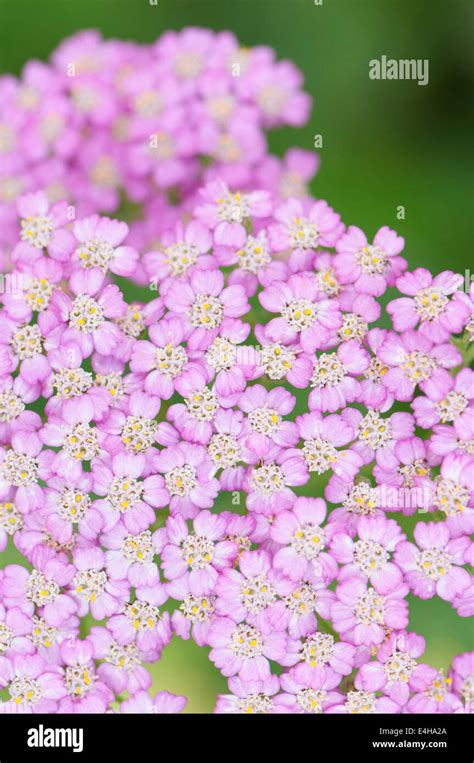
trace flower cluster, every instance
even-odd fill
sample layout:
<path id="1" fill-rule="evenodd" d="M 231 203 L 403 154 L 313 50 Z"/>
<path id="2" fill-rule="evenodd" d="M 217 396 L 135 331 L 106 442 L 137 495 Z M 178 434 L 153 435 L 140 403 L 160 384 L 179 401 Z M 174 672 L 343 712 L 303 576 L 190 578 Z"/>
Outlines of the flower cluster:
<path id="1" fill-rule="evenodd" d="M 473 373 L 466 365 L 466 349 L 473 338 L 474 296 L 461 292 L 462 277 L 448 271 L 434 277 L 422 267 L 409 272 L 402 237 L 384 225 L 371 242 L 357 226 L 347 227 L 326 201 L 312 199 L 304 187 L 316 164 L 295 151 L 283 163 L 266 154 L 262 129 L 305 121 L 308 105 L 296 70 L 264 47 L 243 52 L 231 35 L 192 29 L 166 35 L 150 48 L 101 40 L 85 32 L 59 46 L 50 65 L 29 63 L 21 80 L 0 79 L 6 102 L 0 141 L 8 172 L 0 188 L 13 188 L 2 209 L 12 288 L 0 294 L 0 548 L 20 561 L 0 568 L 0 689 L 6 690 L 0 712 L 180 712 L 187 700 L 162 690 L 151 697 L 151 670 L 172 638 L 193 639 L 228 680 L 229 693 L 217 697 L 216 713 L 468 713 L 474 698 L 474 652 L 457 656 L 446 675 L 423 662 L 425 638 L 409 630 L 408 593 L 423 599 L 441 597 L 463 618 L 474 614 L 469 568 L 473 563 L 474 495 L 471 476 L 474 465 Z M 119 186 L 144 207 L 139 229 L 104 215 L 117 207 Z M 146 283 L 142 300 L 128 302 L 115 276 Z M 45 177 L 64 184 L 64 199 L 50 198 Z M 142 142 L 153 130 L 161 135 L 155 155 Z M 159 195 L 159 189 L 179 191 L 177 202 Z M 22 194 L 26 182 L 46 188 Z M 382 328 L 380 296 L 388 299 Z"/>

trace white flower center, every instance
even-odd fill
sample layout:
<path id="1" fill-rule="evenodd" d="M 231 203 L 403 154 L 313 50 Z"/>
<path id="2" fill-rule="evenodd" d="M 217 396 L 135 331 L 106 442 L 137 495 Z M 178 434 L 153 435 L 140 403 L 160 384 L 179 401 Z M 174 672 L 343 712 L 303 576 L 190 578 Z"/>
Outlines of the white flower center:
<path id="1" fill-rule="evenodd" d="M 37 680 L 24 676 L 15 676 L 9 687 L 9 693 L 15 705 L 19 705 L 23 703 L 29 705 L 35 704 L 39 702 L 42 696 L 42 691 L 39 683 Z"/>
<path id="2" fill-rule="evenodd" d="M 219 326 L 223 317 L 223 306 L 220 300 L 216 297 L 205 294 L 198 294 L 195 299 L 188 313 L 192 326 L 205 328 L 210 330 Z"/>
<path id="3" fill-rule="evenodd" d="M 12 535 L 23 527 L 23 517 L 14 504 L 10 502 L 0 502 L 0 529 L 7 533 L 8 535 Z"/>
<path id="4" fill-rule="evenodd" d="M 11 450 L 7 452 L 1 468 L 5 481 L 16 487 L 26 487 L 38 480 L 38 466 L 35 458 Z"/>
<path id="5" fill-rule="evenodd" d="M 428 475 L 429 477 L 430 469 L 424 459 L 415 459 L 413 462 L 399 467 L 398 470 L 399 474 L 403 477 L 403 487 L 412 487 L 416 477 Z"/>
<path id="6" fill-rule="evenodd" d="M 366 274 L 370 275 L 383 274 L 387 269 L 389 263 L 389 259 L 386 253 L 378 247 L 373 245 L 368 245 L 356 253 L 355 258 L 357 265 L 359 265 Z"/>
<path id="7" fill-rule="evenodd" d="M 53 290 L 53 286 L 45 279 L 39 279 L 31 276 L 28 281 L 28 290 L 25 296 L 25 300 L 32 310 L 40 312 L 44 311 L 48 306 Z"/>
<path id="8" fill-rule="evenodd" d="M 241 457 L 240 448 L 239 444 L 236 438 L 230 435 L 217 433 L 212 436 L 207 448 L 209 455 L 216 466 L 226 468 L 235 466 L 239 461 Z"/>
<path id="9" fill-rule="evenodd" d="M 168 264 L 172 275 L 176 277 L 184 275 L 190 267 L 196 263 L 198 256 L 198 248 L 194 245 L 183 242 L 178 242 L 164 249 L 166 257 L 164 261 Z"/>
<path id="10" fill-rule="evenodd" d="M 95 429 L 86 424 L 77 423 L 70 431 L 65 438 L 64 445 L 64 449 L 70 457 L 75 459 L 89 461 L 99 454 L 99 447 L 97 439 L 97 435 Z"/>
<path id="11" fill-rule="evenodd" d="M 389 555 L 385 548 L 379 543 L 371 539 L 363 539 L 355 542 L 354 547 L 354 564 L 369 577 L 374 573 L 380 571 L 389 559 Z"/>
<path id="12" fill-rule="evenodd" d="M 238 704 L 238 709 L 240 713 L 251 714 L 269 714 L 273 708 L 273 702 L 270 697 L 262 693 L 258 694 L 251 694 L 239 699 Z"/>
<path id="13" fill-rule="evenodd" d="M 269 435 L 275 434 L 280 429 L 282 422 L 282 418 L 278 412 L 274 409 L 267 408 L 263 406 L 251 411 L 248 416 L 249 422 L 252 430 L 262 434 Z"/>
<path id="14" fill-rule="evenodd" d="M 302 712 L 309 713 L 313 713 L 317 714 L 322 713 L 322 704 L 326 698 L 327 692 L 324 690 L 317 690 L 309 688 L 299 690 L 296 696 L 296 700 Z"/>
<path id="15" fill-rule="evenodd" d="M 128 416 L 122 429 L 121 436 L 122 441 L 126 449 L 135 452 L 143 452 L 149 449 L 155 441 L 157 425 L 156 421 L 137 416 Z"/>
<path id="16" fill-rule="evenodd" d="M 302 450 L 308 470 L 320 474 L 326 472 L 338 459 L 338 454 L 336 449 L 330 441 L 318 437 L 313 439 L 305 440 Z"/>
<path id="17" fill-rule="evenodd" d="M 28 243 L 38 249 L 42 249 L 48 246 L 51 241 L 55 227 L 54 222 L 48 215 L 38 215 L 36 216 L 31 216 L 21 220 L 20 224 L 21 228 L 20 236 L 22 240 Z"/>
<path id="18" fill-rule="evenodd" d="M 305 523 L 296 531 L 291 542 L 291 546 L 299 556 L 303 556 L 308 560 L 315 559 L 323 549 L 325 545 L 325 532 L 320 526 L 312 523 Z"/>
<path id="19" fill-rule="evenodd" d="M 319 356 L 315 363 L 311 379 L 311 386 L 320 388 L 336 386 L 342 382 L 346 375 L 346 370 L 336 354 L 330 354 L 324 353 Z"/>
<path id="20" fill-rule="evenodd" d="M 279 466 L 274 463 L 270 463 L 262 466 L 253 468 L 251 480 L 251 488 L 261 495 L 270 495 L 278 491 L 283 489 L 285 485 L 285 481 L 283 473 Z"/>
<path id="21" fill-rule="evenodd" d="M 378 492 L 376 488 L 372 488 L 368 482 L 360 482 L 353 487 L 349 495 L 343 503 L 344 508 L 350 513 L 354 513 L 360 515 L 373 515 L 378 504 Z"/>
<path id="22" fill-rule="evenodd" d="M 82 600 L 94 602 L 103 594 L 107 580 L 107 574 L 102 570 L 92 570 L 78 571 L 73 580 L 74 591 Z"/>
<path id="23" fill-rule="evenodd" d="M 361 690 L 362 691 L 350 691 L 347 693 L 345 705 L 348 713 L 355 714 L 368 714 L 376 712 L 375 698 L 375 694 L 373 693 Z"/>
<path id="24" fill-rule="evenodd" d="M 116 323 L 126 336 L 136 338 L 141 334 L 145 327 L 141 310 L 139 306 L 135 304 L 127 305 L 127 309 L 126 314 L 116 319 Z"/>
<path id="25" fill-rule="evenodd" d="M 225 338 L 217 337 L 210 346 L 205 355 L 206 362 L 217 372 L 225 370 L 229 370 L 235 365 L 237 354 L 237 350 L 235 344 Z"/>
<path id="26" fill-rule="evenodd" d="M 151 532 L 148 529 L 138 534 L 133 535 L 131 534 L 126 536 L 122 543 L 122 553 L 126 559 L 134 563 L 140 563 L 144 564 L 152 561 L 155 553 L 153 545 L 152 536 Z"/>
<path id="27" fill-rule="evenodd" d="M 158 607 L 144 601 L 137 600 L 132 603 L 126 605 L 124 612 L 127 618 L 131 623 L 136 631 L 144 631 L 154 629 L 162 616 Z"/>
<path id="28" fill-rule="evenodd" d="M 315 279 L 319 289 L 329 297 L 334 297 L 338 295 L 341 289 L 341 287 L 337 280 L 334 269 L 329 267 L 328 269 L 320 271 L 315 274 Z"/>
<path id="29" fill-rule="evenodd" d="M 301 660 L 306 662 L 313 667 L 319 667 L 323 666 L 331 660 L 333 656 L 335 647 L 334 642 L 334 638 L 332 635 L 323 633 L 316 633 L 304 639 L 301 648 Z"/>
<path id="30" fill-rule="evenodd" d="M 422 322 L 423 321 L 432 321 L 442 314 L 449 300 L 442 292 L 433 287 L 430 287 L 425 289 L 420 290 L 414 297 L 415 303 L 415 309 Z"/>
<path id="31" fill-rule="evenodd" d="M 181 467 L 175 467 L 169 472 L 164 475 L 166 486 L 171 496 L 186 496 L 194 489 L 197 484 L 197 480 L 196 471 L 194 467 L 188 464 Z"/>
<path id="32" fill-rule="evenodd" d="M 90 333 L 94 331 L 101 325 L 104 320 L 103 310 L 96 300 L 88 295 L 79 295 L 74 299 L 69 316 L 69 326 L 78 330 L 83 333 Z"/>
<path id="33" fill-rule="evenodd" d="M 217 212 L 218 216 L 221 221 L 242 223 L 247 218 L 250 216 L 250 208 L 248 195 L 240 193 L 233 194 L 229 193 L 226 196 L 217 200 Z"/>
<path id="34" fill-rule="evenodd" d="M 13 351 L 17 358 L 21 360 L 30 359 L 42 353 L 43 345 L 43 339 L 38 325 L 24 325 L 16 329 L 12 336 L 11 343 Z"/>
<path id="35" fill-rule="evenodd" d="M 20 397 L 11 390 L 7 390 L 7 391 L 0 393 L 0 422 L 8 422 L 12 421 L 20 415 L 25 409 L 25 405 Z"/>
<path id="36" fill-rule="evenodd" d="M 389 368 L 377 357 L 373 357 L 370 361 L 369 366 L 364 373 L 364 377 L 369 380 L 376 384 L 380 384 L 384 375 L 388 372 Z"/>
<path id="37" fill-rule="evenodd" d="M 13 642 L 14 635 L 14 631 L 8 626 L 4 623 L 0 621 L 0 655 L 4 654 L 11 646 Z"/>
<path id="38" fill-rule="evenodd" d="M 348 313 L 344 315 L 342 325 L 338 331 L 338 337 L 343 341 L 348 341 L 354 339 L 360 342 L 362 342 L 368 331 L 368 324 L 362 317 L 354 313 Z"/>
<path id="39" fill-rule="evenodd" d="M 258 613 L 273 603 L 276 599 L 276 592 L 272 584 L 268 582 L 264 575 L 259 575 L 245 580 L 241 586 L 241 597 L 243 605 L 252 613 Z"/>
<path id="40" fill-rule="evenodd" d="M 391 426 L 389 421 L 383 419 L 377 411 L 369 411 L 369 413 L 363 418 L 359 424 L 359 437 L 361 441 L 368 445 L 371 449 L 376 450 L 385 446 L 391 440 Z"/>
<path id="41" fill-rule="evenodd" d="M 57 628 L 48 625 L 44 619 L 33 615 L 32 620 L 33 627 L 29 637 L 34 645 L 38 648 L 42 647 L 49 648 L 58 641 L 59 632 Z"/>
<path id="42" fill-rule="evenodd" d="M 261 362 L 269 378 L 273 380 L 278 380 L 285 377 L 288 372 L 293 366 L 296 356 L 296 354 L 283 345 L 277 343 L 263 346 L 260 354 Z"/>
<path id="43" fill-rule="evenodd" d="M 203 569 L 209 566 L 212 562 L 214 551 L 214 544 L 212 540 L 208 538 L 194 534 L 190 534 L 181 542 L 181 555 L 191 569 Z"/>
<path id="44" fill-rule="evenodd" d="M 447 423 L 455 421 L 464 411 L 468 405 L 468 400 L 464 395 L 452 390 L 447 395 L 443 400 L 434 404 L 439 416 L 441 423 Z"/>
<path id="45" fill-rule="evenodd" d="M 450 479 L 438 477 L 436 481 L 436 489 L 434 499 L 434 503 L 438 509 L 442 510 L 447 516 L 454 516 L 467 510 L 470 498 L 469 491 L 460 484 Z"/>
<path id="46" fill-rule="evenodd" d="M 65 678 L 64 680 L 67 691 L 72 696 L 81 697 L 88 693 L 97 679 L 97 675 L 94 673 L 92 663 L 85 664 L 78 664 L 65 667 Z"/>
<path id="47" fill-rule="evenodd" d="M 203 622 L 207 622 L 215 611 L 214 602 L 216 597 L 214 596 L 198 597 L 188 593 L 179 608 L 187 619 L 194 623 Z"/>
<path id="48" fill-rule="evenodd" d="M 116 642 L 113 642 L 108 649 L 105 661 L 110 664 L 128 671 L 132 671 L 141 664 L 140 654 L 136 644 L 133 643 L 125 645 L 121 645 Z"/>
<path id="49" fill-rule="evenodd" d="M 43 606 L 54 602 L 60 593 L 60 588 L 58 584 L 55 580 L 47 580 L 43 574 L 37 570 L 33 570 L 30 575 L 27 585 L 27 591 L 26 598 L 34 603 L 38 606 Z"/>
<path id="50" fill-rule="evenodd" d="M 53 385 L 56 389 L 59 397 L 66 399 L 72 398 L 83 394 L 89 390 L 93 383 L 93 378 L 91 373 L 81 368 L 73 369 L 65 368 L 61 368 L 53 374 Z"/>
<path id="51" fill-rule="evenodd" d="M 299 615 L 303 615 L 314 612 L 317 600 L 317 594 L 311 583 L 307 582 L 301 582 L 293 592 L 283 598 L 286 607 L 293 613 Z"/>
<path id="52" fill-rule="evenodd" d="M 416 561 L 417 568 L 426 576 L 432 580 L 437 581 L 448 574 L 452 566 L 452 559 L 450 554 L 439 548 L 434 547 L 424 550 L 418 553 Z"/>
<path id="53" fill-rule="evenodd" d="M 257 628 L 251 625 L 242 623 L 235 628 L 231 636 L 230 648 L 236 657 L 247 659 L 253 658 L 261 655 L 263 651 L 263 643 L 261 635 Z"/>
<path id="54" fill-rule="evenodd" d="M 82 267 L 86 268 L 99 267 L 104 273 L 107 271 L 110 261 L 114 255 L 114 248 L 108 241 L 104 241 L 97 238 L 94 238 L 81 244 L 76 250 L 75 254 L 79 259 Z"/>
<path id="55" fill-rule="evenodd" d="M 61 518 L 74 523 L 77 523 L 83 519 L 91 505 L 91 500 L 88 494 L 73 488 L 65 488 L 60 493 L 57 500 L 58 510 L 58 514 Z"/>
<path id="56" fill-rule="evenodd" d="M 416 666 L 416 661 L 408 652 L 396 651 L 393 655 L 388 658 L 384 665 L 385 674 L 389 683 L 400 681 L 406 682 L 408 681 L 413 670 Z"/>
<path id="57" fill-rule="evenodd" d="M 435 360 L 426 353 L 416 351 L 406 353 L 404 360 L 401 366 L 409 380 L 416 384 L 423 381 L 427 380 L 436 366 Z"/>
<path id="58" fill-rule="evenodd" d="M 290 228 L 290 237 L 291 247 L 294 249 L 317 249 L 320 234 L 317 225 L 302 217 L 295 217 Z"/>
<path id="59" fill-rule="evenodd" d="M 106 499 L 117 512 L 124 513 L 135 506 L 142 499 L 143 491 L 143 484 L 133 477 L 114 477 L 109 487 Z"/>
<path id="60" fill-rule="evenodd" d="M 306 299 L 296 299 L 284 306 L 281 313 L 290 327 L 299 332 L 311 327 L 317 318 L 318 312 L 317 305 Z"/>
<path id="61" fill-rule="evenodd" d="M 385 597 L 380 595 L 375 589 L 370 589 L 358 598 L 354 608 L 354 613 L 356 617 L 357 623 L 366 625 L 373 624 L 383 625 L 385 614 Z"/>
<path id="62" fill-rule="evenodd" d="M 260 235 L 257 237 L 249 236 L 243 249 L 237 251 L 238 261 L 238 266 L 244 270 L 252 273 L 257 274 L 260 268 L 264 267 L 270 263 L 272 259 L 268 249 L 265 235 Z"/>
<path id="63" fill-rule="evenodd" d="M 217 397 L 215 393 L 207 387 L 205 387 L 200 390 L 195 392 L 189 397 L 185 399 L 185 403 L 191 416 L 198 420 L 207 421 L 212 420 L 219 405 Z"/>
<path id="64" fill-rule="evenodd" d="M 119 400 L 123 398 L 125 391 L 123 377 L 120 372 L 113 372 L 106 375 L 97 374 L 95 378 L 95 382 L 97 386 L 102 387 L 107 390 L 113 398 L 112 405 L 116 405 Z"/>

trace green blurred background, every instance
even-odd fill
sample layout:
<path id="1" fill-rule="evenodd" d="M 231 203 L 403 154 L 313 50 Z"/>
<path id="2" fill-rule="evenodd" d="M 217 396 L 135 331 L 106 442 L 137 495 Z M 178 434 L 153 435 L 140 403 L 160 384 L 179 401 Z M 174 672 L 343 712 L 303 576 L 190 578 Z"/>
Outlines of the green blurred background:
<path id="1" fill-rule="evenodd" d="M 320 6 L 313 0 L 158 0 L 156 7 L 145 0 L 2 0 L 0 7 L 0 72 L 19 73 L 27 58 L 45 59 L 62 38 L 84 28 L 99 28 L 105 36 L 151 42 L 165 30 L 191 25 L 232 30 L 244 45 L 266 44 L 274 47 L 279 58 L 291 58 L 305 73 L 306 87 L 315 100 L 309 126 L 298 130 L 284 128 L 270 135 L 270 148 L 281 155 L 291 144 L 311 150 L 315 134 L 322 134 L 321 168 L 312 186 L 316 196 L 326 198 L 348 224 L 357 224 L 371 236 L 385 223 L 407 238 L 405 253 L 412 265 L 470 272 L 472 257 L 473 154 L 471 145 L 473 118 L 473 31 L 474 3 L 468 0 L 324 0 Z M 217 694 L 226 690 L 226 682 L 207 660 L 207 651 L 175 637 L 153 670 L 155 690 L 164 689 L 189 696 L 188 712 L 212 712 Z M 473 627 L 455 614 L 450 605 L 438 599 L 424 602 L 411 598 L 410 627 L 428 637 L 424 660 L 445 670 L 455 654 L 474 647 Z M 371 81 L 368 76 L 369 60 L 382 57 L 430 59 L 430 82 L 425 88 L 412 81 Z M 398 206 L 405 206 L 405 220 L 396 219 Z M 222 495 L 218 508 L 230 508 L 229 501 Z M 322 488 L 313 483 L 305 492 Z M 7 561 L 17 560 L 14 551 Z"/>

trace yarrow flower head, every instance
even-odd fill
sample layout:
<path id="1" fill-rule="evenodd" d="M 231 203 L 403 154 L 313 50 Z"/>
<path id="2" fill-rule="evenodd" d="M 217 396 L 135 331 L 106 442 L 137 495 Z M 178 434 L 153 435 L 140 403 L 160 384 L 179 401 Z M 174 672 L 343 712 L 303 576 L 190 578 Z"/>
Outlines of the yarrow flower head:
<path id="1" fill-rule="evenodd" d="M 407 630 L 412 599 L 442 598 L 459 618 L 474 615 L 472 584 L 474 513 L 473 372 L 467 367 L 474 330 L 474 292 L 461 293 L 462 276 L 447 270 L 437 276 L 403 259 L 404 237 L 384 224 L 373 237 L 345 222 L 325 200 L 312 198 L 308 185 L 320 164 L 317 155 L 290 148 L 282 159 L 267 153 L 266 130 L 306 123 L 310 104 L 298 70 L 266 47 L 242 48 L 231 33 L 192 28 L 166 33 L 150 46 L 103 39 L 90 30 L 61 42 L 48 63 L 29 62 L 19 78 L 0 77 L 1 244 L 6 284 L 0 295 L 0 545 L 0 711 L 43 713 L 178 713 L 187 699 L 153 686 L 154 668 L 173 640 L 193 641 L 228 681 L 228 691 L 216 697 L 215 713 L 470 713 L 473 700 L 473 653 L 460 653 L 444 671 L 421 662 L 426 638 Z"/>

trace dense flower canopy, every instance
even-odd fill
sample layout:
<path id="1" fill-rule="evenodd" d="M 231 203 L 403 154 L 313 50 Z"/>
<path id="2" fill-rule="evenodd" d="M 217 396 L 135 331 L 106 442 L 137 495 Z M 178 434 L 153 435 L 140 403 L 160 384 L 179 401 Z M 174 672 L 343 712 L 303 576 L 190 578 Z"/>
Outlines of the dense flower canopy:
<path id="1" fill-rule="evenodd" d="M 95 32 L 83 32 L 62 43 L 47 64 L 32 60 L 19 78 L 0 77 L 0 251 L 4 271 L 0 329 L 0 550 L 24 561 L 0 568 L 0 688 L 6 690 L 1 712 L 180 712 L 187 700 L 163 690 L 152 696 L 150 670 L 172 638 L 193 639 L 228 680 L 229 693 L 216 698 L 217 713 L 350 713 L 471 712 L 474 689 L 474 652 L 456 656 L 446 676 L 424 662 L 425 636 L 409 631 L 408 593 L 423 599 L 441 597 L 463 618 L 474 614 L 469 568 L 473 563 L 474 382 L 466 360 L 474 334 L 474 293 L 462 292 L 463 276 L 408 266 L 402 237 L 385 224 L 372 239 L 307 190 L 319 162 L 312 153 L 291 148 L 282 160 L 268 154 L 265 133 L 274 126 L 304 124 L 311 108 L 299 71 L 267 48 L 242 49 L 232 34 L 189 29 L 165 34 L 151 47 L 101 39 Z M 129 300 L 127 282 L 142 296 Z"/>

